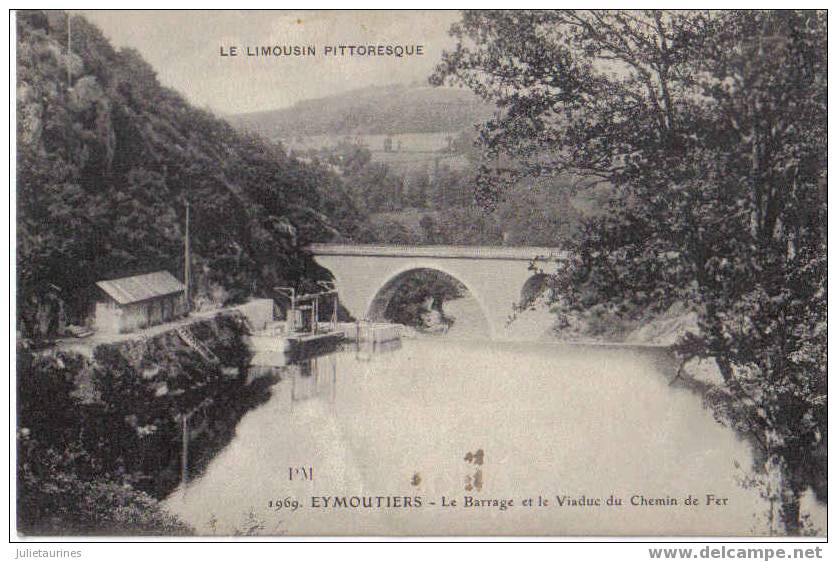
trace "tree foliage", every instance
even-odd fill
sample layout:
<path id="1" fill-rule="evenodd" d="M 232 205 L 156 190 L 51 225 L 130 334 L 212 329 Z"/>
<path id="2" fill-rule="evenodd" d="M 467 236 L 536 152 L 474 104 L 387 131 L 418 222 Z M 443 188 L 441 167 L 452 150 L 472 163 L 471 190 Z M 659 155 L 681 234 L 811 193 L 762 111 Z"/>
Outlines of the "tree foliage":
<path id="1" fill-rule="evenodd" d="M 384 315 L 388 320 L 422 329 L 428 327 L 427 314 L 436 312 L 441 323 L 449 325 L 453 322 L 444 315 L 444 303 L 465 296 L 468 290 L 459 281 L 440 271 L 429 269 L 420 269 L 409 273 L 398 286 L 389 302 Z"/>
<path id="2" fill-rule="evenodd" d="M 507 195 L 490 211 L 477 204 L 474 195 L 476 160 L 470 161 L 465 169 L 455 169 L 441 163 L 431 175 L 425 168 L 398 172 L 386 164 L 374 161 L 371 152 L 365 146 L 349 142 L 342 142 L 333 147 L 309 151 L 308 156 L 338 170 L 347 193 L 356 208 L 364 208 L 370 212 L 368 224 L 355 230 L 355 241 L 397 244 L 512 245 L 519 246 L 534 245 L 562 247 L 576 233 L 588 211 L 580 207 L 595 202 L 590 193 L 580 194 L 575 200 L 569 191 L 559 188 L 570 181 L 565 177 L 532 179 L 523 178 L 509 188 Z M 472 150 L 470 137 L 461 136 L 457 142 L 459 151 Z M 339 218 L 339 210 L 331 215 Z"/>
<path id="3" fill-rule="evenodd" d="M 196 294 L 210 294 L 215 287 L 221 287 L 232 301 L 252 293 L 265 294 L 273 285 L 293 283 L 311 269 L 302 247 L 306 242 L 330 239 L 339 233 L 350 237 L 363 219 L 337 178 L 327 170 L 287 157 L 283 149 L 250 135 L 240 134 L 210 112 L 192 107 L 182 96 L 160 85 L 155 72 L 133 49 L 114 50 L 98 29 L 79 16 L 72 16 L 71 51 L 67 51 L 67 14 L 20 11 L 17 15 L 17 242 L 18 304 L 23 332 L 30 336 L 37 332 L 35 313 L 57 289 L 73 321 L 82 321 L 88 305 L 90 287 L 99 280 L 163 269 L 182 275 L 185 202 L 190 201 Z"/>
<path id="4" fill-rule="evenodd" d="M 687 334 L 678 349 L 686 357 L 712 357 L 718 365 L 731 406 L 725 416 L 760 441 L 771 467 L 781 473 L 783 518 L 787 533 L 800 532 L 799 494 L 811 484 L 821 493 L 826 433 L 826 179 L 827 42 L 825 13 L 792 11 L 741 11 L 701 12 L 563 11 L 467 12 L 451 31 L 458 45 L 445 54 L 432 80 L 462 84 L 501 107 L 502 113 L 482 127 L 480 141 L 492 165 L 483 168 L 478 181 L 482 203 L 495 206 L 509 186 L 523 178 L 571 175 L 573 191 L 606 183 L 614 192 L 606 213 L 588 220 L 572 246 L 574 262 L 553 278 L 562 306 L 579 309 L 602 302 L 617 307 L 661 310 L 681 301 L 699 314 L 699 332 Z"/>
<path id="5" fill-rule="evenodd" d="M 126 410 L 112 411 L 82 399 L 74 380 L 86 366 L 79 356 L 69 355 L 46 356 L 36 355 L 21 347 L 17 352 L 17 397 L 18 417 L 17 446 L 17 528 L 26 535 L 179 535 L 192 534 L 193 530 L 163 510 L 153 497 L 135 487 L 136 458 L 130 458 L 131 431 L 124 422 Z"/>

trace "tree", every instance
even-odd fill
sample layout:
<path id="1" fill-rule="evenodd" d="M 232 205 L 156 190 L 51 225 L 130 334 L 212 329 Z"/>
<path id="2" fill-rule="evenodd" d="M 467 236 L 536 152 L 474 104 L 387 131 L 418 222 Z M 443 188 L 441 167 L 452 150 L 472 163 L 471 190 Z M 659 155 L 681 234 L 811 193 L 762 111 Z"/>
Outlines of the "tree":
<path id="1" fill-rule="evenodd" d="M 422 231 L 423 237 L 423 241 L 425 244 L 432 245 L 441 243 L 440 239 L 441 235 L 438 225 L 432 215 L 424 214 L 419 221 L 419 225 Z"/>
<path id="2" fill-rule="evenodd" d="M 17 451 L 17 524 L 22 533 L 30 535 L 108 534 L 165 535 L 194 534 L 192 529 L 164 511 L 155 499 L 131 486 L 127 465 L 135 471 L 138 457 L 118 445 L 125 436 L 125 409 L 113 408 L 110 413 L 101 404 L 83 402 L 73 378 L 87 367 L 81 356 L 71 354 L 37 355 L 22 346 L 17 346 L 17 395 L 18 423 L 16 439 Z"/>
<path id="3" fill-rule="evenodd" d="M 826 138 L 826 14 L 790 11 L 663 12 L 590 11 L 467 12 L 450 30 L 459 43 L 444 55 L 431 81 L 463 84 L 499 106 L 503 112 L 481 128 L 481 144 L 493 165 L 482 169 L 478 182 L 482 203 L 495 207 L 508 185 L 528 176 L 574 175 L 573 190 L 604 183 L 613 187 L 613 202 L 603 216 L 590 218 L 571 245 L 573 262 L 552 278 L 563 307 L 578 309 L 600 302 L 659 311 L 681 301 L 698 313 L 699 331 L 685 335 L 677 348 L 684 358 L 713 357 L 724 380 L 724 418 L 760 442 L 768 467 L 780 479 L 782 521 L 788 535 L 801 533 L 800 494 L 822 474 L 826 437 L 826 145 L 818 140 Z"/>
<path id="4" fill-rule="evenodd" d="M 431 179 L 426 169 L 417 169 L 411 171 L 405 179 L 403 196 L 404 206 L 419 209 L 425 209 L 428 205 L 428 192 L 431 186 Z"/>
<path id="5" fill-rule="evenodd" d="M 364 207 L 355 205 L 344 181 L 328 167 L 288 158 L 282 146 L 239 132 L 207 111 L 191 107 L 182 96 L 160 85 L 153 69 L 132 49 L 115 50 L 99 30 L 80 16 L 72 16 L 72 50 L 67 54 L 67 15 L 21 12 L 17 20 L 17 253 L 19 326 L 24 337 L 53 337 L 58 307 L 51 305 L 58 293 L 72 323 L 81 323 L 89 318 L 91 289 L 96 281 L 162 269 L 180 275 L 185 201 L 191 202 L 194 285 L 200 296 L 225 295 L 234 302 L 254 293 L 265 295 L 276 285 L 292 284 L 312 270 L 312 261 L 303 248 L 307 242 L 330 239 L 337 235 L 363 236 Z M 362 164 L 370 155 L 359 150 L 353 156 Z"/>
<path id="6" fill-rule="evenodd" d="M 420 269 L 409 273 L 397 287 L 387 306 L 384 316 L 391 321 L 419 328 L 427 328 L 426 315 L 432 311 L 437 312 L 442 322 L 449 325 L 454 322 L 444 315 L 444 303 L 465 296 L 467 290 L 463 284 L 449 275 L 439 271 L 430 269 Z"/>

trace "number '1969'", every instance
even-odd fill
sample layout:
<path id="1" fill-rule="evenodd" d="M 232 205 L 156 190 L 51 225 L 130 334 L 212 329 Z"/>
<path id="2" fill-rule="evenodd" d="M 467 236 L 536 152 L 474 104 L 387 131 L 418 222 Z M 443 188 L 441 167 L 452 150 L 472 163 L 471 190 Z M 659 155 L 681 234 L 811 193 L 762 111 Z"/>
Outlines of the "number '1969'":
<path id="1" fill-rule="evenodd" d="M 268 504 L 268 508 L 273 509 L 277 511 L 284 509 L 291 511 L 296 511 L 300 506 L 299 501 L 295 498 L 290 497 L 286 497 L 282 499 L 269 500 Z"/>

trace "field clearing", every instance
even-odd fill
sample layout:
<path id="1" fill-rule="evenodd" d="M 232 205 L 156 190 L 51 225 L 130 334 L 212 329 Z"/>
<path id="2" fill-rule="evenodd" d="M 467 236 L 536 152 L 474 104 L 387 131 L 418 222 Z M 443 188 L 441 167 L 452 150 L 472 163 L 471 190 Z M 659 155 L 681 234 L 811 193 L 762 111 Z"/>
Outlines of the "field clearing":
<path id="1" fill-rule="evenodd" d="M 385 139 L 392 138 L 392 151 L 398 151 L 400 142 L 401 151 L 412 152 L 438 152 L 448 147 L 448 139 L 453 140 L 458 132 L 440 132 L 436 133 L 410 133 L 387 135 L 380 134 L 364 135 L 351 135 L 331 134 L 278 138 L 289 150 L 303 151 L 333 147 L 343 141 L 364 145 L 374 152 L 383 152 L 385 148 Z"/>
<path id="2" fill-rule="evenodd" d="M 439 163 L 455 170 L 465 170 L 468 165 L 468 160 L 464 155 L 447 152 L 450 144 L 458 134 L 457 132 L 438 132 L 436 133 L 409 133 L 390 135 L 341 135 L 337 134 L 304 136 L 278 139 L 287 149 L 302 153 L 312 150 L 319 150 L 335 147 L 342 142 L 348 142 L 365 146 L 371 151 L 373 161 L 386 164 L 395 171 L 403 173 L 415 171 L 426 171 L 430 173 L 434 171 L 437 158 Z M 386 150 L 387 139 L 391 139 L 391 150 Z"/>

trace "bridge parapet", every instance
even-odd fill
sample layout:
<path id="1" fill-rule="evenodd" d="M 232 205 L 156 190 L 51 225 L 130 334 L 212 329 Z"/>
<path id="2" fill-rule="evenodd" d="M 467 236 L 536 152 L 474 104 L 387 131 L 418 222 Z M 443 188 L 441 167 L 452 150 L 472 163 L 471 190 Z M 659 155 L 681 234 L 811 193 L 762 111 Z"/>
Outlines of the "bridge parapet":
<path id="1" fill-rule="evenodd" d="M 444 245 L 420 246 L 395 245 L 355 244 L 338 244 L 319 243 L 309 245 L 309 249 L 314 255 L 323 256 L 352 256 L 406 258 L 469 259 L 483 260 L 544 261 L 551 262 L 564 261 L 567 257 L 567 252 L 556 248 L 542 247 L 482 246 L 466 246 Z"/>

